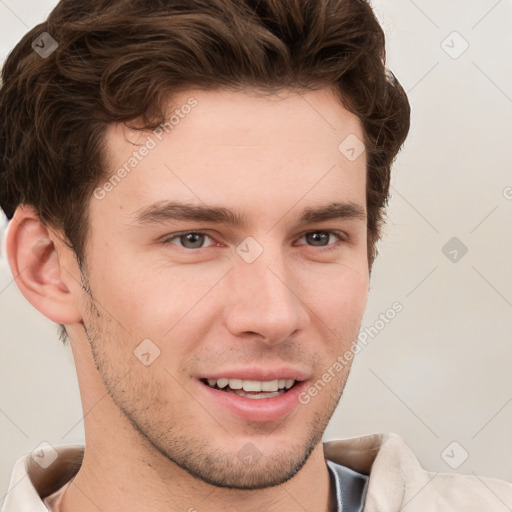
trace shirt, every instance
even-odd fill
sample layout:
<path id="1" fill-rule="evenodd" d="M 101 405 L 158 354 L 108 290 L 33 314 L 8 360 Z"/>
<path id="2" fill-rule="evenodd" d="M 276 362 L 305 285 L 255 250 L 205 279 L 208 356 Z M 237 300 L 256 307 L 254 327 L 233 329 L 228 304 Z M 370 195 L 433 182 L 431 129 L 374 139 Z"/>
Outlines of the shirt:
<path id="1" fill-rule="evenodd" d="M 368 477 L 331 461 L 326 461 L 330 476 L 336 507 L 333 512 L 361 512 L 363 506 Z M 63 496 L 72 479 L 57 491 L 44 499 L 43 502 L 50 511 L 55 512 L 60 512 L 60 504 Z"/>
<path id="2" fill-rule="evenodd" d="M 46 468 L 39 468 L 44 469 L 45 482 L 41 481 L 41 475 L 30 453 L 26 454 L 18 459 L 14 467 L 8 493 L 1 512 L 59 512 L 62 498 L 80 466 L 83 458 L 84 449 L 83 445 L 64 445 L 39 449 L 38 456 L 41 461 L 50 461 L 54 449 L 60 455 Z M 334 501 L 336 505 L 335 512 L 362 512 L 368 477 L 334 462 L 326 460 L 329 472 Z M 48 493 L 48 489 L 56 489 L 57 489 Z M 62 485 L 63 480 L 67 481 Z"/>
<path id="3" fill-rule="evenodd" d="M 349 469 L 355 473 L 353 484 L 361 486 L 358 475 L 368 476 L 363 486 L 363 512 L 510 512 L 512 508 L 512 483 L 473 474 L 469 475 L 451 473 L 433 472 L 423 469 L 411 450 L 400 436 L 388 432 L 346 439 L 326 442 L 323 446 L 331 478 L 335 478 L 334 472 L 341 466 L 341 471 L 350 474 Z M 40 496 L 48 496 L 63 486 L 76 472 L 83 454 L 83 447 L 77 446 L 56 447 L 59 457 L 46 470 L 35 464 L 30 455 L 22 457 L 15 463 L 7 495 L 0 512 L 49 512 Z M 343 473 L 336 496 L 343 498 Z M 349 507 L 342 512 L 352 512 Z"/>

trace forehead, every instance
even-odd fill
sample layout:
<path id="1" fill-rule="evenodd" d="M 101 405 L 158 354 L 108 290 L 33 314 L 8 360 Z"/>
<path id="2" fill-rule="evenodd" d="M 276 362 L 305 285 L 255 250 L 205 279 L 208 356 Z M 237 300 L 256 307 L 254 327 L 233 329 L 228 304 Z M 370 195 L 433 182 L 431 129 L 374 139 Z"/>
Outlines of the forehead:
<path id="1" fill-rule="evenodd" d="M 191 90 L 175 96 L 169 102 L 165 122 L 153 131 L 139 132 L 127 129 L 123 124 L 111 124 L 106 133 L 107 152 L 111 185 L 105 200 L 118 206 L 124 203 L 139 209 L 149 203 L 174 198 L 185 199 L 196 203 L 219 204 L 219 200 L 229 201 L 241 211 L 248 205 L 256 203 L 260 210 L 270 206 L 290 207 L 304 198 L 311 203 L 342 198 L 355 203 L 364 195 L 367 155 L 363 152 L 355 158 L 346 153 L 347 142 L 361 152 L 363 133 L 358 118 L 346 110 L 331 89 L 302 92 L 286 91 L 266 96 L 249 92 L 219 90 L 211 91 Z"/>

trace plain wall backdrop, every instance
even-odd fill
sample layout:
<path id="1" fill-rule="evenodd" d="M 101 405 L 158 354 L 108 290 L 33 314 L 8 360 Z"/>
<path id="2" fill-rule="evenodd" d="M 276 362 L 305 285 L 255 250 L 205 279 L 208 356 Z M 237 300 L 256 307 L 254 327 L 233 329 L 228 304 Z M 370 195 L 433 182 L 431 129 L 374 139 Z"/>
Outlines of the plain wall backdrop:
<path id="1" fill-rule="evenodd" d="M 512 46 L 512 2 L 508 0 L 379 0 L 372 3 L 387 35 L 388 64 L 407 91 L 412 109 L 411 133 L 394 166 L 388 221 L 373 272 L 369 299 L 361 330 L 361 349 L 356 358 L 344 395 L 325 435 L 325 440 L 389 431 L 402 435 L 424 467 L 432 471 L 473 473 L 512 481 L 512 195 L 512 66 L 509 53 Z M 71 351 L 57 340 L 57 327 L 35 310 L 20 293 L 4 261 L 0 256 L 0 503 L 6 491 L 15 458 L 46 441 L 54 445 L 84 443 L 81 405 Z M 0 63 L 29 28 L 44 20 L 57 1 L 0 0 Z M 401 304 L 401 312 L 394 311 L 392 305 Z"/>

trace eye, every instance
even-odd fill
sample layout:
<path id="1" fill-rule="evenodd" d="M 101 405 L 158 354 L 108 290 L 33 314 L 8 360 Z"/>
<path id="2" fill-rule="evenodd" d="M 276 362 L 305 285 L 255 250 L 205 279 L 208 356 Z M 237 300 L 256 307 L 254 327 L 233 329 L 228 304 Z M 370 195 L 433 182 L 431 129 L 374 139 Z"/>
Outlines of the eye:
<path id="1" fill-rule="evenodd" d="M 331 236 L 335 236 L 339 241 L 347 241 L 348 239 L 347 235 L 340 231 L 322 231 L 312 231 L 304 234 L 301 238 L 306 238 L 306 240 L 312 243 L 314 247 L 328 247 L 327 251 L 336 247 L 330 247 L 336 245 L 333 243 L 329 244 L 328 242 Z M 303 243 L 298 245 L 304 245 Z"/>
<path id="2" fill-rule="evenodd" d="M 178 233 L 171 236 L 162 241 L 163 244 L 173 243 L 173 240 L 177 239 L 180 243 L 180 246 L 186 249 L 198 249 L 203 248 L 203 245 L 205 238 L 209 238 L 213 240 L 209 235 L 202 231 L 190 231 L 188 232 Z"/>
<path id="3" fill-rule="evenodd" d="M 213 241 L 213 238 L 206 234 L 206 232 L 200 230 L 198 231 L 192 231 L 176 233 L 168 237 L 162 241 L 163 245 L 168 244 L 178 245 L 186 249 L 193 250 L 208 247 L 203 245 L 207 237 Z M 324 231 L 319 230 L 305 233 L 299 240 L 304 239 L 314 247 L 326 247 L 326 250 L 336 249 L 336 243 L 328 243 L 332 236 L 336 237 L 339 241 L 348 241 L 348 236 L 343 232 L 330 230 Z M 176 239 L 179 243 L 173 243 Z M 306 244 L 298 244 L 302 245 Z"/>

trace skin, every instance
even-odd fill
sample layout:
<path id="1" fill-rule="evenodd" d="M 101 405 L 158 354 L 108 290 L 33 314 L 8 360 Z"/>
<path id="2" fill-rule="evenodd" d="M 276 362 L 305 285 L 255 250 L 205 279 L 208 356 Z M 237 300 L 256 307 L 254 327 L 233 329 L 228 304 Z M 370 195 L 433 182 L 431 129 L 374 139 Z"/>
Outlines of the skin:
<path id="1" fill-rule="evenodd" d="M 321 437 L 343 391 L 351 365 L 338 372 L 307 405 L 297 403 L 286 417 L 273 422 L 241 418 L 209 397 L 198 377 L 250 366 L 265 369 L 286 366 L 299 370 L 309 385 L 313 385 L 356 340 L 367 299 L 369 281 L 366 220 L 359 218 L 339 218 L 298 226 L 296 221 L 303 208 L 350 201 L 365 210 L 366 154 L 350 162 L 337 148 L 350 133 L 364 139 L 358 119 L 343 107 L 329 88 L 299 94 L 294 91 L 263 97 L 248 92 L 191 90 L 176 96 L 168 106 L 172 111 L 194 96 L 198 105 L 139 162 L 134 170 L 101 199 L 91 198 L 85 276 L 81 275 L 73 252 L 63 243 L 61 234 L 40 222 L 30 206 L 19 207 L 7 233 L 8 259 L 22 293 L 48 318 L 67 327 L 77 371 L 84 413 L 86 448 L 83 464 L 62 500 L 62 511 L 179 511 L 334 510 Z M 155 202 L 171 199 L 220 206 L 245 213 L 246 226 L 235 227 L 204 221 L 164 221 L 138 226 L 135 213 Z M 120 125 L 110 125 L 106 137 L 111 173 L 122 166 L 148 134 L 135 132 Z M 235 250 L 250 235 L 264 250 L 256 260 L 248 264 Z M 159 356 L 146 367 L 133 353 L 145 338 L 160 349 Z M 192 241 L 170 235 L 204 229 L 209 235 Z M 332 230 L 345 232 L 347 241 L 332 235 L 319 240 L 313 234 Z M 243 460 L 239 453 L 249 447 L 257 456 Z"/>

